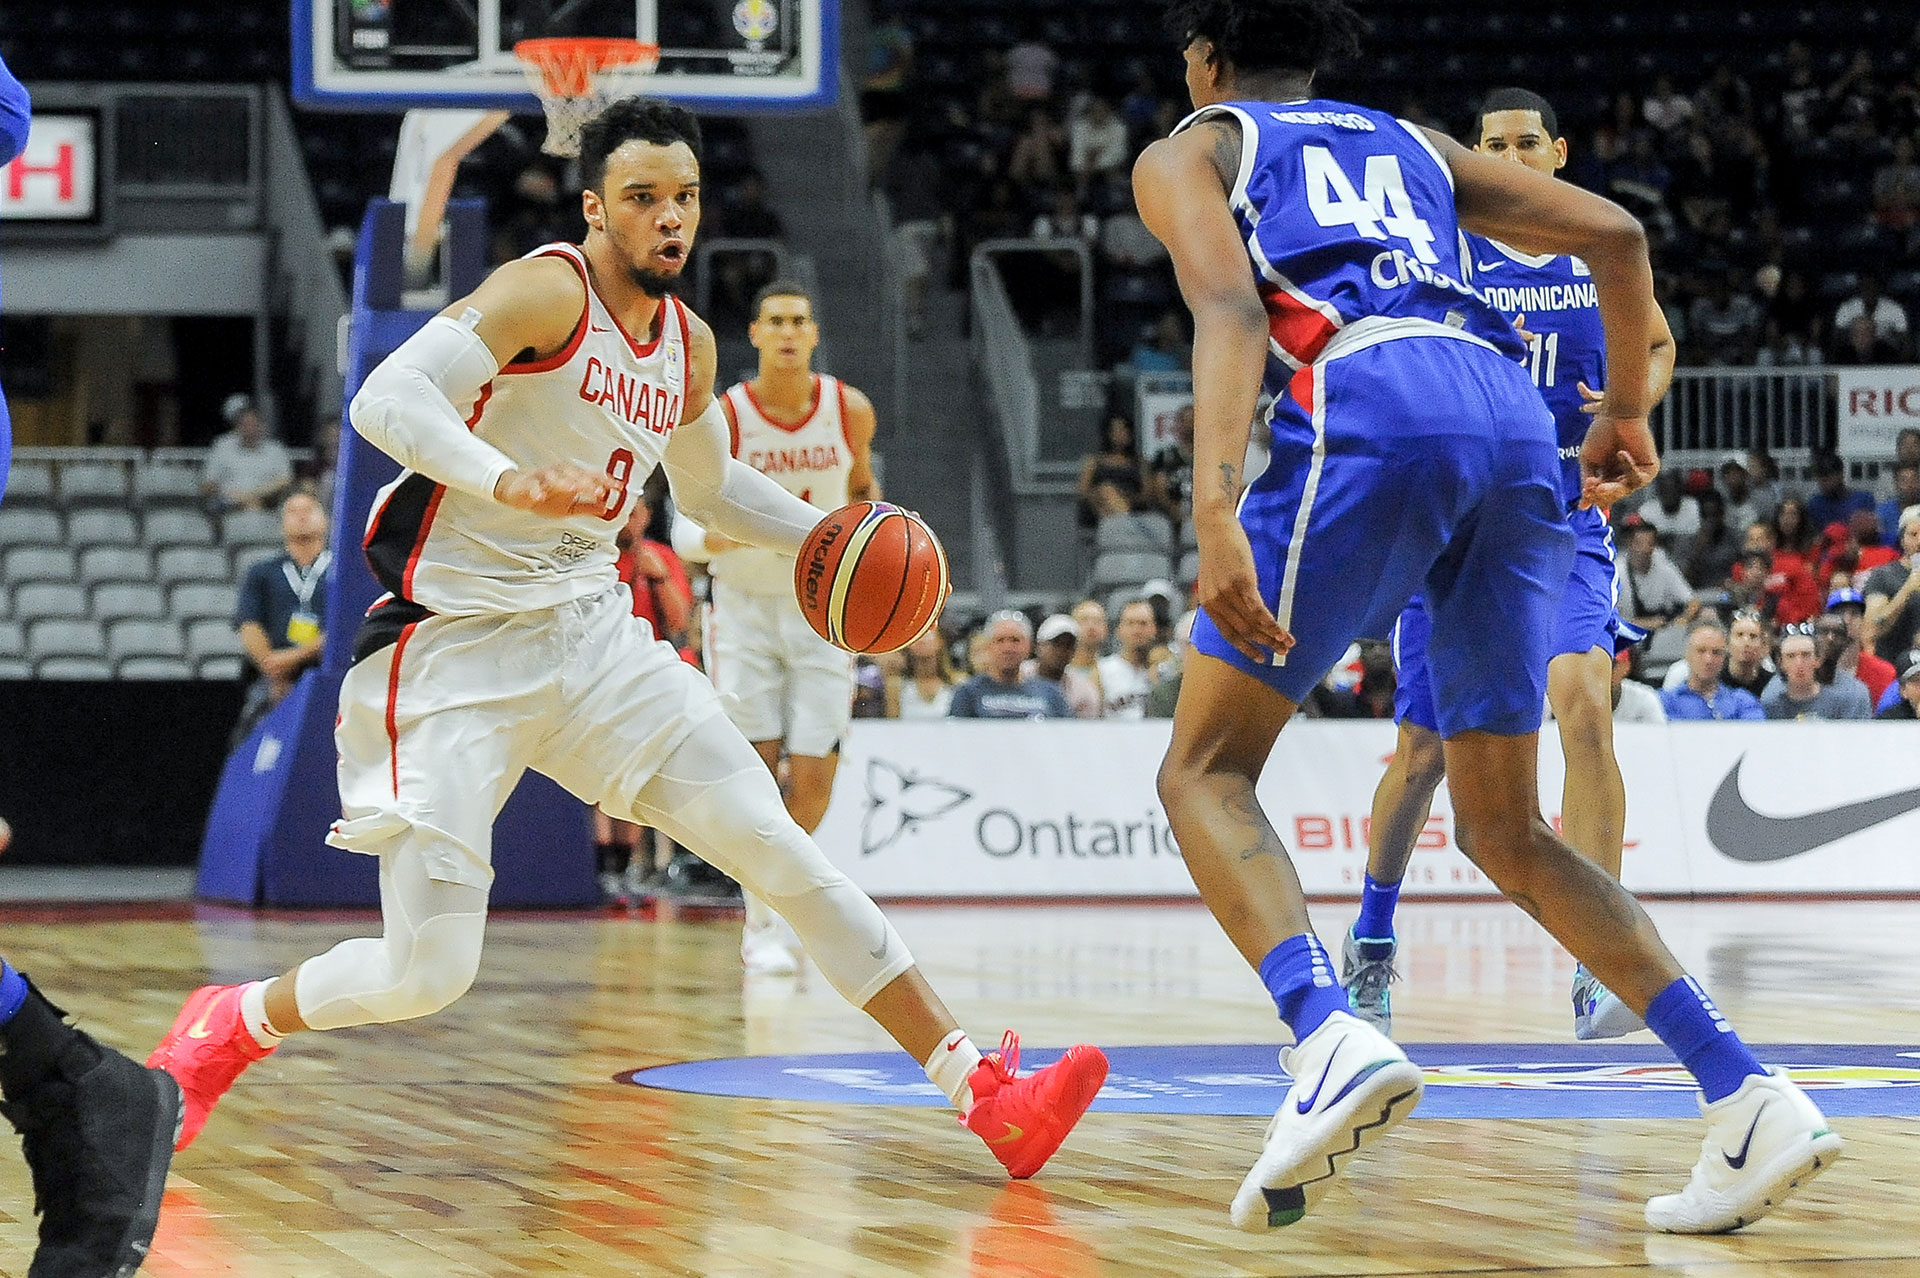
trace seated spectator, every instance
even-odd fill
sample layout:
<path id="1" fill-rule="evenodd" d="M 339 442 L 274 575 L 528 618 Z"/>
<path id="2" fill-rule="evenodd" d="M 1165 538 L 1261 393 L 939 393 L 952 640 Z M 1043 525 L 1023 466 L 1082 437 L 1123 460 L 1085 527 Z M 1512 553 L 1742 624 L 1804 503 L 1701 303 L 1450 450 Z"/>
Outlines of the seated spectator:
<path id="1" fill-rule="evenodd" d="M 1771 521 L 1777 501 L 1777 491 L 1772 501 L 1752 486 L 1751 473 L 1742 454 L 1731 453 L 1723 460 L 1719 469 L 1720 490 L 1724 497 L 1726 522 L 1731 528 L 1743 532 L 1751 523 Z"/>
<path id="2" fill-rule="evenodd" d="M 1653 500 L 1645 503 L 1638 510 L 1638 516 L 1657 530 L 1659 546 L 1680 554 L 1699 528 L 1700 516 L 1696 499 L 1685 493 L 1683 474 L 1676 470 L 1663 470 L 1653 483 Z"/>
<path id="3" fill-rule="evenodd" d="M 1819 537 L 1832 523 L 1846 525 L 1856 510 L 1873 511 L 1874 503 L 1870 493 L 1849 488 L 1846 481 L 1845 463 L 1834 453 L 1821 453 L 1814 458 L 1813 467 L 1817 488 L 1805 501 L 1805 512 L 1813 537 Z M 1788 544 L 1783 534 L 1782 545 Z"/>
<path id="4" fill-rule="evenodd" d="M 1920 719 L 1920 657 L 1910 660 L 1898 679 L 1898 696 L 1893 704 L 1879 713 L 1876 717 L 1883 720 L 1911 720 Z"/>
<path id="5" fill-rule="evenodd" d="M 679 648 L 684 644 L 692 616 L 692 589 L 685 567 L 670 545 L 648 537 L 655 508 L 650 484 L 642 487 L 625 524 L 616 538 L 618 579 L 630 589 L 633 616 L 646 620 L 653 634 Z"/>
<path id="6" fill-rule="evenodd" d="M 1135 210 L 1129 207 L 1105 217 L 1100 234 L 1098 251 L 1107 264 L 1118 271 L 1133 272 L 1145 271 L 1169 260 L 1164 246 L 1145 226 Z"/>
<path id="7" fill-rule="evenodd" d="M 947 717 L 958 678 L 945 637 L 936 626 L 910 644 L 904 651 L 904 664 L 898 675 L 889 677 L 886 691 L 887 717 L 905 720 L 927 720 Z"/>
<path id="8" fill-rule="evenodd" d="M 1007 175 L 1022 185 L 1037 190 L 1065 185 L 1066 172 L 1062 162 L 1067 143 L 1066 134 L 1045 108 L 1037 106 L 1028 112 L 1026 128 L 1015 141 L 1007 164 Z"/>
<path id="9" fill-rule="evenodd" d="M 1657 534 L 1652 524 L 1637 514 L 1628 517 L 1624 525 L 1627 531 L 1627 552 L 1622 576 L 1620 601 L 1630 622 L 1651 633 L 1672 624 L 1689 622 L 1699 608 L 1693 589 L 1666 553 L 1656 544 Z"/>
<path id="10" fill-rule="evenodd" d="M 898 678 L 906 663 L 903 652 L 896 652 L 856 657 L 851 717 L 858 719 L 882 719 L 891 717 L 887 704 L 887 691 L 890 681 Z"/>
<path id="11" fill-rule="evenodd" d="M 1338 719 L 1393 719 L 1396 682 L 1391 645 L 1380 641 L 1362 640 L 1359 645 L 1360 680 L 1349 689 L 1321 685 L 1310 695 L 1317 701 L 1319 717 Z"/>
<path id="12" fill-rule="evenodd" d="M 1080 521 L 1086 527 L 1095 527 L 1100 519 L 1129 513 L 1147 506 L 1145 472 L 1136 444 L 1134 425 L 1128 417 L 1115 412 L 1106 419 L 1100 451 L 1089 455 L 1084 461 L 1078 482 Z"/>
<path id="13" fill-rule="evenodd" d="M 1728 638 L 1728 654 L 1719 678 L 1722 683 L 1730 687 L 1743 689 L 1758 699 L 1777 673 L 1771 658 L 1769 633 L 1764 618 L 1751 610 L 1734 612 Z"/>
<path id="14" fill-rule="evenodd" d="M 1025 103 L 1043 103 L 1052 98 L 1054 77 L 1061 59 L 1045 44 L 1032 38 L 1018 43 L 1007 52 L 1005 59 L 1006 79 L 1014 98 Z"/>
<path id="15" fill-rule="evenodd" d="M 1059 685 L 1021 677 L 1021 666 L 1030 653 L 1033 631 L 1027 616 L 1016 611 L 1006 609 L 989 616 L 983 629 L 985 649 L 980 660 L 984 670 L 953 689 L 949 717 L 1019 719 L 1073 717 Z"/>
<path id="16" fill-rule="evenodd" d="M 1899 526 L 1902 513 L 1910 507 L 1920 507 L 1920 462 L 1895 464 L 1893 473 L 1894 495 L 1878 504 L 1877 510 L 1883 544 L 1896 547 L 1900 538 Z"/>
<path id="17" fill-rule="evenodd" d="M 1786 495 L 1777 502 L 1771 526 L 1773 535 L 1772 551 L 1776 556 L 1787 555 L 1797 556 L 1801 567 L 1811 570 L 1821 528 L 1812 522 L 1806 500 L 1796 495 Z"/>
<path id="18" fill-rule="evenodd" d="M 1639 680 L 1639 647 L 1636 643 L 1619 644 L 1612 670 L 1612 693 L 1613 719 L 1615 723 L 1664 723 L 1668 719 L 1660 693 Z M 1683 665 L 1677 664 L 1675 669 L 1684 669 Z"/>
<path id="19" fill-rule="evenodd" d="M 1816 581 L 1828 581 L 1830 591 L 1833 575 L 1844 571 L 1848 576 L 1847 585 L 1852 586 L 1855 573 L 1863 580 L 1865 574 L 1899 558 L 1894 546 L 1882 544 L 1878 515 L 1872 510 L 1859 509 L 1854 511 L 1845 525 L 1830 526 L 1825 539 L 1827 546 L 1816 574 Z"/>
<path id="20" fill-rule="evenodd" d="M 1694 623 L 1689 633 L 1685 662 L 1688 673 L 1685 682 L 1660 694 L 1667 719 L 1675 721 L 1756 721 L 1766 717 L 1762 703 L 1744 689 L 1731 687 L 1721 682 L 1720 675 L 1726 660 L 1727 643 L 1725 630 L 1715 620 L 1702 620 Z"/>
<path id="21" fill-rule="evenodd" d="M 1706 295 L 1696 299 L 1689 312 L 1689 329 L 1696 347 L 1707 363 L 1714 365 L 1744 365 L 1752 363 L 1762 330 L 1762 312 L 1752 297 L 1737 289 L 1739 281 L 1732 273 L 1715 275 Z"/>
<path id="22" fill-rule="evenodd" d="M 1106 99 L 1096 94 L 1089 94 L 1069 123 L 1069 170 L 1083 192 L 1097 183 L 1108 174 L 1122 170 L 1131 158 L 1126 124 Z"/>
<path id="23" fill-rule="evenodd" d="M 1171 719 L 1177 706 L 1183 674 L 1185 656 L 1190 649 L 1192 628 L 1197 618 L 1197 611 L 1188 610 L 1176 621 L 1169 649 L 1169 657 L 1161 666 L 1158 679 L 1147 699 L 1147 718 Z"/>
<path id="24" fill-rule="evenodd" d="M 235 393 L 224 402 L 221 412 L 230 429 L 212 442 L 202 473 L 202 492 L 215 513 L 235 509 L 258 510 L 270 507 L 285 494 L 294 479 L 291 455 L 268 431 L 263 416 L 249 396 Z"/>
<path id="25" fill-rule="evenodd" d="M 1035 656 L 1022 666 L 1022 677 L 1039 679 L 1059 686 L 1075 718 L 1100 718 L 1102 713 L 1099 685 L 1082 670 L 1072 664 L 1079 645 L 1079 629 L 1070 615 L 1056 614 L 1045 619 L 1037 630 Z"/>
<path id="26" fill-rule="evenodd" d="M 287 695 L 304 671 L 319 664 L 325 639 L 326 581 L 333 557 L 327 548 L 328 518 L 313 495 L 302 492 L 289 496 L 280 510 L 285 550 L 280 556 L 255 563 L 245 573 L 238 591 L 234 623 L 252 672 L 234 739 L 236 743 L 250 733 L 255 724 Z"/>
<path id="27" fill-rule="evenodd" d="M 1914 138 L 1908 134 L 1894 137 L 1890 160 L 1875 173 L 1872 189 L 1875 219 L 1882 227 L 1895 232 L 1907 232 L 1920 223 L 1920 163 L 1916 163 Z"/>
<path id="28" fill-rule="evenodd" d="M 1645 100 L 1641 113 L 1647 123 L 1661 134 L 1669 134 L 1688 125 L 1693 120 L 1693 104 L 1688 97 L 1676 91 L 1670 77 L 1663 75 L 1656 78 L 1653 91 Z"/>
<path id="29" fill-rule="evenodd" d="M 1102 716 L 1109 719 L 1140 719 L 1145 717 L 1146 702 L 1157 675 L 1150 655 L 1158 639 L 1159 629 L 1153 604 L 1143 597 L 1126 602 L 1121 609 L 1114 628 L 1116 651 L 1100 660 L 1098 667 L 1102 699 Z"/>
<path id="30" fill-rule="evenodd" d="M 1920 643 L 1920 506 L 1904 511 L 1899 530 L 1899 559 L 1875 569 L 1868 574 L 1864 588 L 1865 625 L 1872 638 L 1872 647 L 1878 656 L 1889 661 Z"/>
<path id="31" fill-rule="evenodd" d="M 1696 588 L 1710 588 L 1726 580 L 1741 555 L 1741 544 L 1725 521 L 1725 501 L 1717 491 L 1709 489 L 1698 496 L 1699 528 L 1686 546 L 1683 573 Z"/>
<path id="32" fill-rule="evenodd" d="M 1863 720 L 1873 717 L 1865 686 L 1850 676 L 1823 684 L 1819 678 L 1820 663 L 1812 625 L 1803 624 L 1782 635 L 1778 662 L 1781 671 L 1762 695 L 1762 705 L 1769 720 Z"/>
<path id="33" fill-rule="evenodd" d="M 1069 677 L 1077 683 L 1091 687 L 1096 710 L 1092 717 L 1098 717 L 1104 701 L 1104 693 L 1099 668 L 1109 630 L 1108 618 L 1103 604 L 1093 599 L 1086 599 L 1074 605 L 1070 615 L 1076 626 L 1077 642 L 1074 656 L 1069 666 Z"/>
<path id="34" fill-rule="evenodd" d="M 1191 345 L 1180 316 L 1176 311 L 1167 311 L 1144 332 L 1129 354 L 1128 361 L 1137 372 L 1183 372 L 1187 370 L 1191 356 Z"/>
<path id="35" fill-rule="evenodd" d="M 1835 591 L 1826 602 L 1826 611 L 1814 622 L 1817 653 L 1828 682 L 1845 674 L 1856 678 L 1867 688 L 1870 704 L 1876 703 L 1896 679 L 1893 663 L 1879 657 L 1862 644 L 1865 631 L 1863 597 L 1858 591 L 1849 588 Z"/>
<path id="36" fill-rule="evenodd" d="M 1862 277 L 1858 291 L 1840 303 L 1834 314 L 1833 327 L 1837 338 L 1850 333 L 1858 321 L 1864 320 L 1871 326 L 1866 335 L 1870 349 L 1875 352 L 1884 351 L 1889 359 L 1897 360 L 1903 356 L 1909 337 L 1909 319 L 1905 309 L 1900 303 L 1883 295 L 1881 282 L 1877 276 L 1869 274 Z M 1877 358 L 1857 362 L 1878 362 Z"/>
<path id="37" fill-rule="evenodd" d="M 1030 229 L 1030 238 L 1044 240 L 1076 240 L 1091 247 L 1099 235 L 1100 220 L 1096 215 L 1082 210 L 1079 199 L 1070 187 L 1059 187 L 1055 192 L 1051 211 L 1036 217 Z M 1070 262 L 1070 269 L 1076 273 L 1079 268 L 1077 262 Z"/>
<path id="38" fill-rule="evenodd" d="M 1194 448 L 1194 408 L 1190 402 L 1181 407 L 1174 420 L 1172 442 L 1158 452 L 1151 462 L 1148 485 L 1151 498 L 1178 525 L 1185 525 L 1191 513 Z"/>

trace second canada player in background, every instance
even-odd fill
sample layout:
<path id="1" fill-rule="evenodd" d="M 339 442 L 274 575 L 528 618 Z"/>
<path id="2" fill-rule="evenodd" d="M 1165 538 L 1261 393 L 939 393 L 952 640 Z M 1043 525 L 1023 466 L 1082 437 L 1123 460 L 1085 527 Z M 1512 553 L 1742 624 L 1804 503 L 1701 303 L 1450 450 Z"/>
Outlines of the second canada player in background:
<path id="1" fill-rule="evenodd" d="M 679 518 L 672 536 L 683 558 L 709 562 L 714 588 L 706 660 L 731 718 L 777 776 L 783 752 L 788 762 L 787 807 L 798 825 L 812 834 L 825 817 L 851 712 L 853 657 L 818 636 L 802 617 L 794 596 L 792 560 L 768 550 L 738 543 Z M 813 372 L 811 361 L 821 338 L 810 291 L 794 281 L 776 280 L 758 292 L 748 336 L 760 357 L 756 376 L 730 388 L 718 399 L 731 429 L 733 455 L 802 499 L 826 511 L 881 495 L 870 465 L 876 417 L 868 397 L 839 379 Z M 777 976 L 795 971 L 797 943 L 790 929 L 764 902 L 747 892 L 741 956 L 748 971 Z"/>

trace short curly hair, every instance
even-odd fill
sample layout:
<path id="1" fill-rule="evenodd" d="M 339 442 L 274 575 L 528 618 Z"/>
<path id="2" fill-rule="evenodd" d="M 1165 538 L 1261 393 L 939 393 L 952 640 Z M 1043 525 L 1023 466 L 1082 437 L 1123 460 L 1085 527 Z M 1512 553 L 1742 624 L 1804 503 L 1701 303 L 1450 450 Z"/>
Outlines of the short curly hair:
<path id="1" fill-rule="evenodd" d="M 1243 72 L 1292 71 L 1317 73 L 1342 60 L 1357 55 L 1365 21 L 1346 0 L 1170 0 L 1164 19 L 1169 32 L 1184 48 L 1196 38 L 1205 38 L 1212 45 L 1216 58 Z"/>
<path id="2" fill-rule="evenodd" d="M 608 157 L 624 143 L 635 140 L 663 146 L 684 142 L 699 163 L 702 151 L 702 135 L 697 117 L 685 108 L 658 98 L 632 97 L 613 102 L 586 124 L 582 131 L 580 157 L 583 183 L 586 188 L 598 191 L 604 182 Z"/>

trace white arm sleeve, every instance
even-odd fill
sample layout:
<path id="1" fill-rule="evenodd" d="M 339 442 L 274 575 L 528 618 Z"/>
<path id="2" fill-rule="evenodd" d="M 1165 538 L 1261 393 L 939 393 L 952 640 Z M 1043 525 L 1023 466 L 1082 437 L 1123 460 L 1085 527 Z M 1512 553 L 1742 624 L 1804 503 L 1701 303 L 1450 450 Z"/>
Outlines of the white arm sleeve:
<path id="1" fill-rule="evenodd" d="M 791 494 L 753 468 L 731 457 L 728 426 L 716 399 L 695 420 L 683 423 L 671 434 L 663 460 L 677 506 L 702 525 L 726 537 L 796 557 L 806 536 L 824 516 L 823 512 Z"/>
<path id="2" fill-rule="evenodd" d="M 516 466 L 512 460 L 469 430 L 454 405 L 474 398 L 500 371 L 494 356 L 472 328 L 480 314 L 470 308 L 459 321 L 438 315 L 387 357 L 369 375 L 350 405 L 349 419 L 360 434 L 403 466 L 451 488 L 491 501 L 497 480 Z"/>
<path id="3" fill-rule="evenodd" d="M 684 562 L 708 563 L 712 557 L 706 546 L 706 529 L 681 511 L 676 510 L 672 521 L 670 540 L 672 547 Z"/>

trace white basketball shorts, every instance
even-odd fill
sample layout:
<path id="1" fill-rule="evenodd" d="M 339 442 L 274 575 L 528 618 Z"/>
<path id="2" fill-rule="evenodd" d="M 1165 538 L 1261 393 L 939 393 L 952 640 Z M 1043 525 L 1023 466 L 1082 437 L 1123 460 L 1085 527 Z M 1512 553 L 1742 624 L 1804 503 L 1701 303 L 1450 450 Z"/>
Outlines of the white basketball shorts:
<path id="1" fill-rule="evenodd" d="M 491 885 L 490 849 L 493 820 L 528 767 L 547 775 L 583 800 L 623 813 L 677 746 L 721 707 L 713 686 L 633 614 L 625 585 L 556 607 L 518 614 L 454 617 L 429 614 L 350 668 L 342 683 L 336 739 L 343 816 L 328 843 L 375 856 L 410 834 L 425 848 L 431 878 L 485 889 Z"/>
<path id="2" fill-rule="evenodd" d="M 826 758 L 837 750 L 850 725 L 853 688 L 853 656 L 816 635 L 805 621 L 792 594 L 751 594 L 714 580 L 706 662 L 730 718 L 750 742 L 784 740 L 791 755 Z"/>

